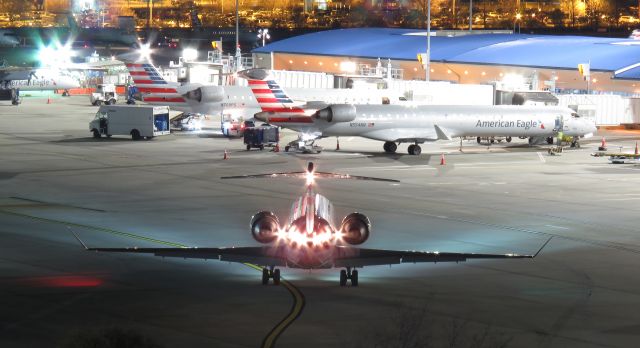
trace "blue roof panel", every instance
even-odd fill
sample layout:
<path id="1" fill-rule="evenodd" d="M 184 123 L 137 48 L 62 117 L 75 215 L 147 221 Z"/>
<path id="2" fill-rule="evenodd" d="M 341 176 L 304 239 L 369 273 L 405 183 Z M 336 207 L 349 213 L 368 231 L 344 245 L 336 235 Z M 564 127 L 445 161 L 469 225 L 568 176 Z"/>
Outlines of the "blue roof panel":
<path id="1" fill-rule="evenodd" d="M 565 69 L 575 69 L 579 63 L 591 62 L 591 70 L 611 71 L 640 62 L 640 42 L 635 40 L 576 36 L 557 36 L 506 34 L 478 34 L 452 37 L 438 36 L 432 37 L 432 52 L 431 57 L 433 61 L 482 64 L 524 66 Z M 418 53 L 426 51 L 426 37 L 424 31 L 413 29 L 367 28 L 331 30 L 303 35 L 275 42 L 253 51 L 267 53 L 274 52 L 369 58 L 375 59 L 415 60 Z"/>

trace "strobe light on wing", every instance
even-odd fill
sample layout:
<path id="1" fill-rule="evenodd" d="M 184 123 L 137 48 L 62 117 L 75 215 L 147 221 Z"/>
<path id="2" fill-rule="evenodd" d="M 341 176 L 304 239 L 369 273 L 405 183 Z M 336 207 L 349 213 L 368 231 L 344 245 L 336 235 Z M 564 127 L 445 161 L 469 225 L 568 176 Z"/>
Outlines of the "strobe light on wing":
<path id="1" fill-rule="evenodd" d="M 364 215 L 360 213 L 351 213 L 344 218 L 341 225 L 340 231 L 342 240 L 347 243 L 353 245 L 358 245 L 364 243 L 369 237 L 371 228 L 371 224 L 369 219 Z"/>
<path id="2" fill-rule="evenodd" d="M 277 217 L 274 213 L 267 211 L 263 211 L 258 213 L 253 216 L 250 222 L 250 226 L 252 235 L 255 240 L 261 243 L 267 244 L 275 241 L 278 239 L 280 227 L 279 222 Z"/>
<path id="3" fill-rule="evenodd" d="M 331 105 L 325 108 L 318 110 L 315 115 L 315 118 L 325 120 L 330 123 L 333 122 L 350 122 L 356 120 L 356 106 L 349 104 L 338 104 L 334 105 Z"/>

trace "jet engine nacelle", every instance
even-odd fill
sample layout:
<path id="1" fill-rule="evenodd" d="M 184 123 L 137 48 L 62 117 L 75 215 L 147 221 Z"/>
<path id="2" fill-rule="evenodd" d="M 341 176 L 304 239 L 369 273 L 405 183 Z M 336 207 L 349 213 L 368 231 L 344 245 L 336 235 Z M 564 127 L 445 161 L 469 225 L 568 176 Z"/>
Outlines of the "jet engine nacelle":
<path id="1" fill-rule="evenodd" d="M 183 95 L 185 98 L 201 103 L 220 102 L 224 100 L 225 95 L 224 90 L 222 86 L 202 86 L 187 92 Z"/>
<path id="2" fill-rule="evenodd" d="M 323 109 L 318 110 L 316 113 L 316 118 L 325 120 L 328 122 L 349 122 L 355 120 L 356 116 L 356 108 L 354 105 L 346 104 L 338 104 L 334 105 L 331 105 Z"/>
<path id="3" fill-rule="evenodd" d="M 279 222 L 277 217 L 274 213 L 267 211 L 263 211 L 256 214 L 251 218 L 250 225 L 252 235 L 254 239 L 261 243 L 271 243 L 277 239 L 277 235 L 279 228 Z"/>
<path id="4" fill-rule="evenodd" d="M 360 213 L 351 213 L 344 218 L 342 222 L 341 227 L 342 239 L 349 244 L 356 245 L 364 243 L 368 238 L 370 234 L 371 226 L 370 220 L 364 215 Z"/>

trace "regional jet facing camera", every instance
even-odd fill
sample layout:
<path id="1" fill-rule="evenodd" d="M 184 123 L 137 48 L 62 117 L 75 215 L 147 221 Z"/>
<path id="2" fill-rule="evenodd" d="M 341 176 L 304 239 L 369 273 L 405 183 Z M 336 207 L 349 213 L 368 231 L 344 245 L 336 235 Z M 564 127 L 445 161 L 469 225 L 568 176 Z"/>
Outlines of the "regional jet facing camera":
<path id="1" fill-rule="evenodd" d="M 498 136 L 527 137 L 533 139 L 553 137 L 560 132 L 573 137 L 575 143 L 580 138 L 596 132 L 595 123 L 578 116 L 571 108 L 552 106 L 518 106 L 496 105 L 483 106 L 455 105 L 426 105 L 416 106 L 394 105 L 367 105 L 310 103 L 303 105 L 296 104 L 292 100 L 269 75 L 268 71 L 261 69 L 248 69 L 237 74 L 247 79 L 250 87 L 262 109 L 254 118 L 271 124 L 291 129 L 302 133 L 301 139 L 305 142 L 304 147 L 312 147 L 316 138 L 331 136 L 359 136 L 375 140 L 384 141 L 384 150 L 389 153 L 395 153 L 399 143 L 411 143 L 407 151 L 412 155 L 418 155 L 422 152 L 419 144 L 440 140 L 449 140 L 454 137 L 475 136 Z"/>
<path id="2" fill-rule="evenodd" d="M 394 180 L 315 171 L 314 163 L 310 162 L 306 171 L 224 177 L 223 179 L 268 178 L 290 177 L 306 179 L 305 193 L 293 202 L 289 219 L 282 225 L 276 215 L 269 211 L 260 211 L 250 219 L 250 232 L 255 240 L 265 246 L 255 247 L 211 248 L 207 247 L 173 248 L 90 248 L 74 233 L 74 235 L 87 251 L 106 252 L 150 253 L 156 256 L 201 259 L 216 259 L 229 262 L 250 263 L 263 266 L 262 283 L 266 285 L 272 278 L 275 285 L 280 284 L 280 267 L 311 269 L 343 268 L 340 272 L 340 285 L 345 287 L 350 279 L 352 286 L 358 286 L 358 268 L 366 266 L 424 262 L 463 262 L 469 259 L 512 259 L 535 258 L 551 239 L 550 237 L 534 255 L 457 253 L 432 251 L 407 251 L 359 248 L 355 246 L 365 243 L 371 234 L 371 223 L 368 217 L 358 212 L 351 213 L 344 217 L 340 225 L 335 224 L 333 206 L 327 198 L 315 192 L 315 178 L 363 180 L 398 182 Z"/>

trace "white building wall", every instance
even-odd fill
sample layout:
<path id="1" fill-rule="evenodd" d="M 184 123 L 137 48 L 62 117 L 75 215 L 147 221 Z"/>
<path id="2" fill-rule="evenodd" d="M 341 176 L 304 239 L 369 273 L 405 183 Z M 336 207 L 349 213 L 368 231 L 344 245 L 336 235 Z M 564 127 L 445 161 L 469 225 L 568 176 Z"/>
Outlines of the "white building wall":
<path id="1" fill-rule="evenodd" d="M 571 95 L 558 95 L 559 101 L 559 105 L 571 107 L 576 105 L 580 109 L 594 109 L 596 125 L 615 125 L 636 123 L 640 123 L 640 99 L 623 97 L 618 95 Z"/>

